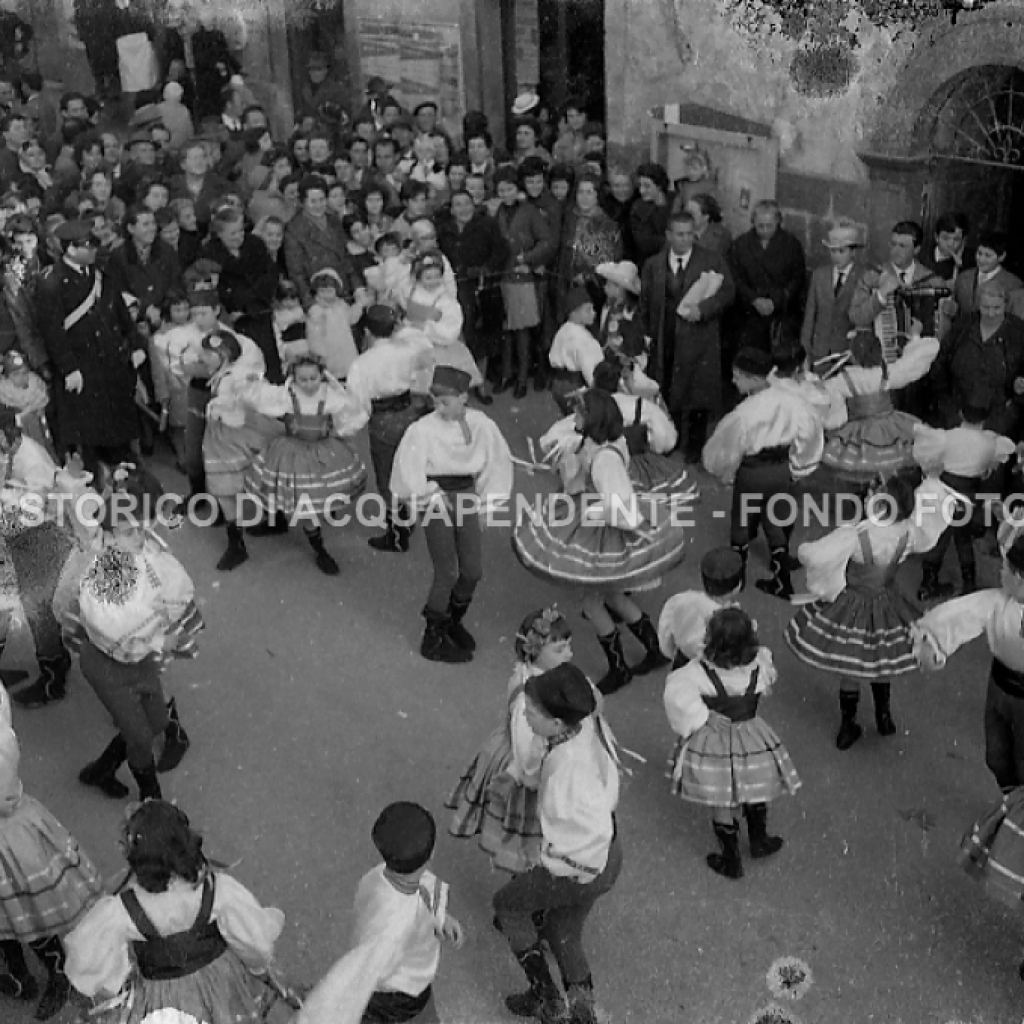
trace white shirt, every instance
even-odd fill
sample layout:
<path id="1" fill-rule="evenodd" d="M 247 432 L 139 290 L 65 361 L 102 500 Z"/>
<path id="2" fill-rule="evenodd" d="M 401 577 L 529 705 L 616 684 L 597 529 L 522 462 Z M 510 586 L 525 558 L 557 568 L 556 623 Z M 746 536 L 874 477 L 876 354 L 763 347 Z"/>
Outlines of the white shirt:
<path id="1" fill-rule="evenodd" d="M 852 268 L 835 268 L 833 271 L 833 290 L 836 291 L 844 284 Z"/>
<path id="2" fill-rule="evenodd" d="M 935 429 L 917 422 L 914 426 L 914 439 L 913 456 L 926 472 L 938 470 L 960 476 L 974 478 L 984 478 L 995 466 L 1003 464 L 1014 454 L 1016 447 L 1013 441 L 990 430 L 966 424 L 949 430 Z"/>
<path id="3" fill-rule="evenodd" d="M 925 614 L 914 626 L 915 640 L 925 635 L 930 639 L 940 665 L 961 646 L 985 633 L 992 655 L 1013 671 L 1024 672 L 1024 606 L 1002 590 L 986 589 L 941 604 Z"/>
<path id="4" fill-rule="evenodd" d="M 346 385 L 350 396 L 361 410 L 365 423 L 371 414 L 373 400 L 397 396 L 411 390 L 424 369 L 433 365 L 433 345 L 423 332 L 411 327 L 399 329 L 393 339 L 380 339 L 369 349 L 358 356 L 349 369 Z"/>
<path id="5" fill-rule="evenodd" d="M 686 255 L 680 256 L 670 251 L 670 267 L 673 273 L 677 274 L 686 269 L 692 255 L 692 249 Z"/>
<path id="6" fill-rule="evenodd" d="M 560 327 L 553 339 L 549 355 L 549 362 L 553 368 L 582 373 L 588 386 L 593 384 L 593 374 L 596 367 L 604 358 L 604 352 L 599 342 L 588 329 L 569 320 Z"/>
<path id="7" fill-rule="evenodd" d="M 698 658 L 703 652 L 708 622 L 713 614 L 724 606 L 724 602 L 716 599 L 701 591 L 685 591 L 671 597 L 662 608 L 658 624 L 659 648 L 668 659 L 680 654 L 690 659 Z"/>

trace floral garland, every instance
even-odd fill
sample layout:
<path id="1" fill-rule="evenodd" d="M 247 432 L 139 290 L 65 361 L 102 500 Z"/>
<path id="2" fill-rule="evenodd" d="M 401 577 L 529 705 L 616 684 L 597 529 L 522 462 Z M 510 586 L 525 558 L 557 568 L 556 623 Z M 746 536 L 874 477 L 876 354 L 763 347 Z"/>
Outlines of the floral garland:
<path id="1" fill-rule="evenodd" d="M 543 610 L 531 623 L 524 633 L 519 633 L 516 638 L 522 645 L 523 652 L 530 661 L 535 661 L 543 649 L 550 641 L 554 625 L 564 618 L 555 605 Z"/>

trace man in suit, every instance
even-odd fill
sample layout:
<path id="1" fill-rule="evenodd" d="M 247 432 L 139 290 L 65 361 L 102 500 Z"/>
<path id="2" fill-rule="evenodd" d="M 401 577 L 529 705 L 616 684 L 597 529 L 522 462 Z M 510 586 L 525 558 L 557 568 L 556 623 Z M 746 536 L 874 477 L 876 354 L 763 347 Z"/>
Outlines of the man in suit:
<path id="1" fill-rule="evenodd" d="M 954 290 L 954 306 L 951 311 L 958 318 L 968 318 L 979 311 L 980 291 L 983 286 L 992 284 L 1010 295 L 1024 287 L 1024 283 L 1015 275 L 1006 270 L 1003 264 L 1008 250 L 1008 237 L 1003 231 L 986 231 L 981 234 L 975 256 L 976 266 L 957 275 Z"/>
<path id="2" fill-rule="evenodd" d="M 822 358 L 849 350 L 848 336 L 853 327 L 849 314 L 851 300 L 865 269 L 855 262 L 856 253 L 862 246 L 859 229 L 850 221 L 841 221 L 832 228 L 823 244 L 829 252 L 830 264 L 815 269 L 812 275 L 801 334 L 801 345 L 811 366 Z"/>
<path id="3" fill-rule="evenodd" d="M 679 446 L 690 463 L 699 462 L 707 434 L 709 416 L 722 408 L 722 384 L 720 342 L 720 317 L 736 297 L 731 271 L 723 258 L 695 245 L 696 228 L 692 214 L 680 211 L 670 216 L 666 233 L 667 245 L 662 252 L 648 260 L 643 269 L 640 313 L 645 332 L 652 340 L 647 373 L 659 383 L 679 432 Z M 721 286 L 715 294 L 695 305 L 681 306 L 681 301 L 703 273 L 721 274 Z"/>
<path id="4" fill-rule="evenodd" d="M 761 201 L 754 208 L 751 229 L 735 239 L 730 249 L 728 260 L 735 282 L 737 302 L 734 314 L 736 330 L 731 342 L 734 349 L 752 347 L 771 352 L 773 336 L 781 332 L 794 339 L 799 335 L 806 279 L 806 264 L 804 251 L 798 239 L 783 228 L 781 207 L 774 201 Z"/>

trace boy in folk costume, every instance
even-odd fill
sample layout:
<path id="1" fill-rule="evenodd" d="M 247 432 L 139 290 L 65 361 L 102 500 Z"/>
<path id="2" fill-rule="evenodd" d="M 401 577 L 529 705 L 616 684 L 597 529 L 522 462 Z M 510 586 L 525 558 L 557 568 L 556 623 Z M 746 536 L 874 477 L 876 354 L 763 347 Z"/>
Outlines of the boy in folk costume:
<path id="1" fill-rule="evenodd" d="M 824 444 L 822 421 L 813 407 L 789 391 L 776 386 L 769 378 L 772 367 L 771 357 L 757 349 L 745 348 L 738 353 L 733 364 L 733 380 L 738 390 L 747 397 L 719 423 L 703 451 L 703 462 L 708 472 L 733 486 L 730 542 L 746 563 L 750 543 L 763 528 L 770 549 L 772 577 L 757 581 L 758 590 L 787 600 L 793 593 L 790 577 L 793 561 L 788 551 L 789 531 L 777 523 L 773 497 L 792 494 L 793 481 L 811 476 L 821 460 Z M 783 505 L 783 515 L 791 510 Z"/>
<path id="2" fill-rule="evenodd" d="M 526 680 L 525 691 L 527 699 L 526 718 L 530 728 L 547 742 L 548 749 L 540 769 L 538 804 L 542 835 L 541 864 L 511 879 L 493 898 L 496 928 L 504 935 L 529 982 L 529 991 L 506 998 L 508 1009 L 517 1016 L 532 1016 L 547 1024 L 596 1024 L 592 972 L 582 945 L 582 930 L 594 904 L 614 886 L 621 870 L 622 858 L 614 816 L 619 799 L 619 765 L 611 742 L 595 714 L 598 705 L 594 689 L 579 668 L 567 663 Z M 544 944 L 554 953 L 568 1000 L 569 1012 L 548 965 Z"/>
<path id="3" fill-rule="evenodd" d="M 397 448 L 407 429 L 427 412 L 425 397 L 413 393 L 422 373 L 433 366 L 433 346 L 422 332 L 411 328 L 397 329 L 397 317 L 388 306 L 374 304 L 363 319 L 369 347 L 353 363 L 349 370 L 347 388 L 350 398 L 357 404 L 368 427 L 370 454 L 378 491 L 385 503 L 385 533 L 367 541 L 374 550 L 386 552 L 408 552 L 413 526 L 409 512 L 394 502 L 390 489 L 391 474 Z"/>
<path id="4" fill-rule="evenodd" d="M 427 660 L 455 663 L 470 662 L 477 643 L 462 624 L 482 575 L 480 506 L 496 505 L 511 498 L 513 471 L 510 449 L 498 428 L 484 413 L 466 408 L 472 380 L 469 374 L 452 366 L 435 367 L 431 389 L 436 410 L 407 428 L 395 454 L 390 486 L 395 499 L 425 511 L 423 528 L 434 569 L 432 586 L 423 613 L 427 623 L 420 652 Z"/>
<path id="5" fill-rule="evenodd" d="M 461 924 L 447 913 L 448 888 L 428 868 L 435 846 L 436 828 L 433 818 L 422 806 L 405 801 L 386 806 L 373 827 L 371 839 L 384 860 L 361 878 L 355 897 L 354 948 L 337 962 L 307 998 L 294 1024 L 397 1024 L 422 1018 L 431 1002 L 432 987 L 439 965 L 442 939 L 460 949 L 464 936 Z"/>
<path id="6" fill-rule="evenodd" d="M 741 556 L 734 548 L 720 547 L 711 550 L 703 558 L 700 565 L 703 591 L 684 591 L 668 599 L 662 609 L 658 624 L 658 635 L 662 654 L 672 661 L 672 671 L 683 667 L 690 661 L 701 656 L 705 644 L 707 624 L 713 614 L 731 603 L 730 599 L 738 596 L 744 586 L 745 566 Z"/>
<path id="7" fill-rule="evenodd" d="M 600 343 L 590 330 L 596 319 L 593 301 L 586 288 L 578 287 L 571 290 L 566 299 L 566 321 L 558 330 L 553 338 L 549 355 L 549 362 L 553 370 L 552 385 L 552 394 L 563 415 L 569 415 L 572 410 L 571 394 L 593 384 L 595 368 L 604 360 L 604 352 Z"/>

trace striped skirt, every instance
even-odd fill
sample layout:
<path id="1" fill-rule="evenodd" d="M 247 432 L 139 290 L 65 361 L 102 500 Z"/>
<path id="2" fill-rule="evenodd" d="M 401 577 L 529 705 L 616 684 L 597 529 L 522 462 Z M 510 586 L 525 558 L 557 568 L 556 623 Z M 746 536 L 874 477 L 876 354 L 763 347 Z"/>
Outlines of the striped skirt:
<path id="1" fill-rule="evenodd" d="M 982 883 L 990 895 L 1019 911 L 1024 894 L 1024 786 L 1003 796 L 999 803 L 977 822 L 962 841 L 958 862 L 969 875 Z"/>
<path id="2" fill-rule="evenodd" d="M 759 717 L 735 723 L 723 715 L 711 711 L 708 722 L 688 739 L 678 739 L 671 760 L 672 792 L 684 800 L 712 807 L 735 807 L 749 803 L 765 803 L 794 792 L 802 785 L 787 750 L 773 729 Z"/>
<path id="3" fill-rule="evenodd" d="M 480 837 L 479 845 L 491 858 L 493 866 L 514 873 L 523 872 L 539 863 L 542 838 L 537 802 L 537 792 L 517 782 L 506 770 L 512 758 L 512 750 L 506 726 L 491 735 L 466 769 L 446 802 L 446 807 L 454 812 L 449 828 L 450 834 L 460 838 Z"/>
<path id="4" fill-rule="evenodd" d="M 216 419 L 207 419 L 203 443 L 203 459 L 209 493 L 217 497 L 233 497 L 243 493 L 245 486 L 245 472 L 258 454 L 264 450 L 271 439 L 280 436 L 284 430 L 283 423 L 253 413 L 242 427 L 231 427 Z"/>
<path id="5" fill-rule="evenodd" d="M 366 467 L 349 443 L 337 437 L 309 441 L 288 436 L 274 439 L 264 451 L 256 455 L 245 473 L 245 489 L 258 499 L 265 508 L 291 516 L 296 510 L 321 514 L 328 508 L 337 509 L 343 504 L 360 496 L 366 487 L 368 477 Z"/>
<path id="6" fill-rule="evenodd" d="M 824 448 L 822 466 L 828 468 L 836 477 L 856 482 L 866 482 L 881 474 L 888 476 L 917 467 L 913 455 L 914 427 L 918 420 L 909 414 L 897 411 L 891 411 L 882 415 L 851 420 L 830 434 Z"/>
<path id="7" fill-rule="evenodd" d="M 0 938 L 27 942 L 53 935 L 63 936 L 69 932 L 103 893 L 103 881 L 97 870 L 77 842 L 46 808 L 29 796 L 24 795 L 11 816 L 0 817 Z"/>
<path id="8" fill-rule="evenodd" d="M 625 530 L 612 526 L 583 523 L 584 503 L 560 493 L 544 503 L 539 513 L 528 513 L 518 521 L 513 532 L 512 544 L 515 555 L 527 571 L 541 579 L 560 585 L 600 590 L 629 590 L 652 584 L 683 561 L 688 540 L 684 526 L 673 521 L 671 515 L 652 516 L 654 522 L 645 522 L 641 531 Z"/>
<path id="9" fill-rule="evenodd" d="M 690 485 L 685 461 L 680 454 L 671 455 L 659 454 L 650 451 L 630 456 L 629 477 L 636 491 L 642 493 L 670 494 L 685 491 Z"/>
<path id="10" fill-rule="evenodd" d="M 920 611 L 894 583 L 878 591 L 847 587 L 832 604 L 818 601 L 800 608 L 786 626 L 785 637 L 790 647 L 801 660 L 817 668 L 848 678 L 878 681 L 916 671 L 918 667 L 910 632 L 910 624 L 920 616 Z"/>

